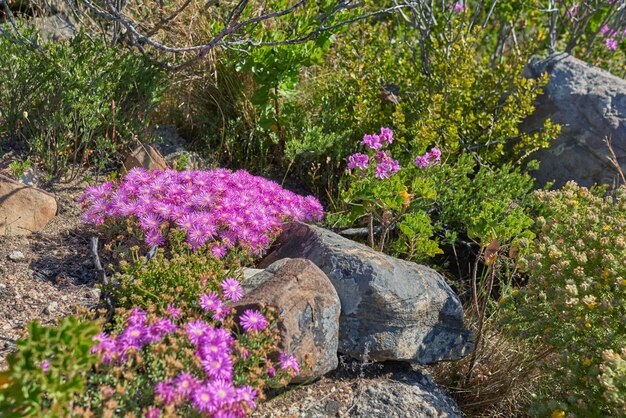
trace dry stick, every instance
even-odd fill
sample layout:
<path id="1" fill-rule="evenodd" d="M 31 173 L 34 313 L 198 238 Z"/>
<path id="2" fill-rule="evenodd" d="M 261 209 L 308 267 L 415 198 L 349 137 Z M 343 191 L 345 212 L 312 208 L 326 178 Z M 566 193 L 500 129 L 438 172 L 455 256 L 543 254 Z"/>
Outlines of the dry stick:
<path id="1" fill-rule="evenodd" d="M 495 274 L 495 268 L 491 266 L 488 280 L 487 291 L 485 295 L 485 299 L 483 303 L 482 310 L 480 313 L 479 320 L 474 349 L 470 360 L 470 364 L 466 375 L 464 380 L 468 383 L 471 378 L 476 363 L 477 355 L 482 340 L 483 328 L 484 330 L 485 317 L 488 303 L 488 299 L 491 293 L 493 286 Z"/>
<path id="2" fill-rule="evenodd" d="M 626 177 L 623 171 L 612 146 L 611 144 L 611 140 L 609 137 L 605 137 L 604 141 L 606 144 L 608 148 L 611 155 L 608 159 L 617 171 L 619 174 L 621 178 L 624 185 L 626 185 Z"/>
<path id="3" fill-rule="evenodd" d="M 113 303 L 110 296 L 108 292 L 108 288 L 110 284 L 110 280 L 108 278 L 104 269 L 101 264 L 98 254 L 98 237 L 92 237 L 90 242 L 94 265 L 95 266 L 98 280 L 103 286 L 101 293 L 101 300 L 103 300 L 106 306 L 107 310 L 107 317 L 112 316 L 114 309 Z"/>

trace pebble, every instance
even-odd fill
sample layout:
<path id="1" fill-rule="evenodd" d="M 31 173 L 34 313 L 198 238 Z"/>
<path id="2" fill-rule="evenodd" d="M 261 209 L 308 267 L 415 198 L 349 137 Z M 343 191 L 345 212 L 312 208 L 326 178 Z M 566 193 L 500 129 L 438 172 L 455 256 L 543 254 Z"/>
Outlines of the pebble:
<path id="1" fill-rule="evenodd" d="M 49 314 L 53 313 L 54 312 L 58 309 L 58 303 L 55 301 L 53 301 L 45 308 L 44 313 Z"/>
<path id="2" fill-rule="evenodd" d="M 88 291 L 86 296 L 91 299 L 95 299 L 98 300 L 100 299 L 101 291 L 99 288 L 93 288 Z"/>
<path id="3" fill-rule="evenodd" d="M 14 251 L 9 254 L 9 259 L 15 262 L 17 262 L 21 261 L 25 259 L 25 257 L 23 253 L 19 251 Z"/>

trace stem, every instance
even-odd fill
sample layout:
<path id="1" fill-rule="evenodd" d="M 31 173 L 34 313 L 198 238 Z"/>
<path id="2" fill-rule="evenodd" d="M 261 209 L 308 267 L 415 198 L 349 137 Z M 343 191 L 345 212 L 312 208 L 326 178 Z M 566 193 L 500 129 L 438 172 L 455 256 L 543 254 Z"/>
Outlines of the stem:
<path id="1" fill-rule="evenodd" d="M 470 380 L 476 363 L 477 355 L 480 345 L 482 342 L 483 332 L 487 307 L 489 299 L 493 285 L 495 274 L 495 269 L 492 264 L 489 268 L 490 268 L 486 290 L 487 290 L 479 317 L 477 335 L 476 333 L 475 347 L 471 357 L 470 363 L 465 379 L 466 383 Z"/>

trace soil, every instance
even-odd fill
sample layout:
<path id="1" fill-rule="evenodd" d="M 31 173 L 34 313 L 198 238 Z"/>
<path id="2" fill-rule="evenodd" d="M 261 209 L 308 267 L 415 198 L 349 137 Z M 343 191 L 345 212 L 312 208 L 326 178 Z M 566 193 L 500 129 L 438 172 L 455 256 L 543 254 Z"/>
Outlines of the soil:
<path id="1" fill-rule="evenodd" d="M 95 287 L 96 277 L 89 245 L 90 237 L 94 235 L 93 228 L 81 222 L 81 206 L 76 201 L 87 185 L 83 179 L 68 183 L 47 184 L 41 188 L 54 194 L 57 200 L 58 210 L 57 216 L 40 232 L 25 236 L 0 236 L 0 371 L 7 368 L 6 356 L 16 350 L 15 341 L 24 335 L 30 321 L 39 320 L 41 324 L 52 325 L 74 311 L 77 306 L 94 306 L 99 301 L 99 290 Z M 24 259 L 14 261 L 9 256 L 16 251 L 22 252 Z"/>

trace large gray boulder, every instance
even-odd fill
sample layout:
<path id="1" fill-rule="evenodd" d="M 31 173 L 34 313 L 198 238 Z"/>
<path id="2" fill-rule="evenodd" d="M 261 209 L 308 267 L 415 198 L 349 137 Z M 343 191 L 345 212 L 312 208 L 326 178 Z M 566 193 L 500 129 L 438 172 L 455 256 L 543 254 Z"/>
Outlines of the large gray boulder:
<path id="1" fill-rule="evenodd" d="M 534 173 L 540 185 L 555 180 L 555 187 L 559 187 L 572 180 L 587 188 L 595 183 L 613 184 L 618 178 L 617 172 L 609 162 L 609 150 L 603 141 L 605 137 L 611 138 L 614 149 L 623 171 L 626 171 L 626 81 L 564 53 L 556 53 L 543 60 L 533 62 L 527 67 L 526 75 L 531 78 L 537 78 L 545 73 L 549 74 L 549 81 L 544 89 L 544 94 L 538 97 L 535 113 L 522 124 L 522 129 L 527 132 L 533 132 L 540 128 L 548 117 L 554 122 L 562 125 L 562 132 L 549 148 L 538 151 L 534 156 L 541 162 L 540 170 Z"/>
<path id="2" fill-rule="evenodd" d="M 429 364 L 444 360 L 457 360 L 473 350 L 473 334 L 464 327 L 462 306 L 458 298 L 440 274 L 430 268 L 394 258 L 342 237 L 325 229 L 300 223 L 289 223 L 277 240 L 278 249 L 268 255 L 261 263 L 262 268 L 284 258 L 305 258 L 314 262 L 328 277 L 336 289 L 341 301 L 341 313 L 339 327 L 339 352 L 355 358 L 379 361 L 394 360 L 425 364 Z"/>

